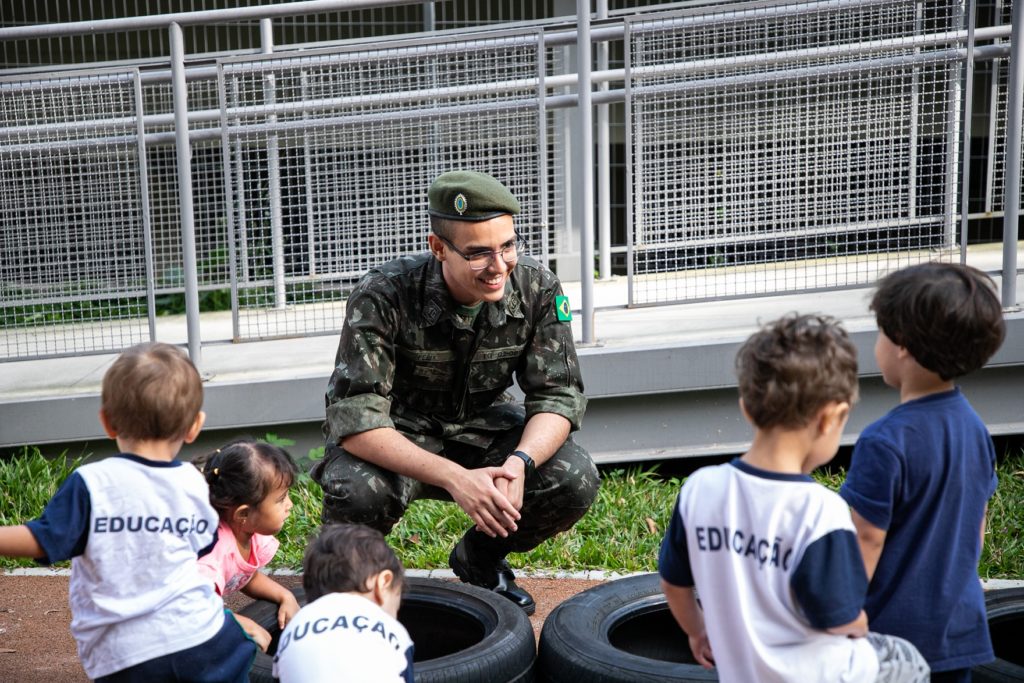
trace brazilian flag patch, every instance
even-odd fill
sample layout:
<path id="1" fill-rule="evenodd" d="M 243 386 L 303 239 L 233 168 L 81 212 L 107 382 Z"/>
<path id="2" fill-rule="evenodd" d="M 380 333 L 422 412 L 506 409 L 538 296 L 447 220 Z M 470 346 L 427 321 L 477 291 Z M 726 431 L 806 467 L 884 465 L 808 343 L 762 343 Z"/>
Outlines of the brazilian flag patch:
<path id="1" fill-rule="evenodd" d="M 556 296 L 555 301 L 555 306 L 558 320 L 564 322 L 572 321 L 571 309 L 568 297 L 563 295 L 561 296 Z"/>

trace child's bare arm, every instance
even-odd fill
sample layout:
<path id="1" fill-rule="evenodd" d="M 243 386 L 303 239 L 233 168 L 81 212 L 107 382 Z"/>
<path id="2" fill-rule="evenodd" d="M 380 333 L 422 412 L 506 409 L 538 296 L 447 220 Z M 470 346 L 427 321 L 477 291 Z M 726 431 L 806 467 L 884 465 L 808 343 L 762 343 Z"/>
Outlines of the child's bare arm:
<path id="1" fill-rule="evenodd" d="M 243 615 L 232 612 L 232 614 L 245 633 L 255 642 L 262 652 L 266 652 L 272 640 L 270 634 L 262 627 L 250 618 Z"/>
<path id="2" fill-rule="evenodd" d="M 866 520 L 855 510 L 851 508 L 851 514 L 857 533 L 857 537 L 865 567 L 865 571 L 869 582 L 873 576 L 883 549 L 887 532 L 875 526 Z"/>
<path id="3" fill-rule="evenodd" d="M 853 621 L 846 624 L 826 629 L 828 633 L 853 637 L 863 637 L 867 635 L 868 631 L 868 619 L 865 611 L 861 610 L 857 618 Z"/>
<path id="4" fill-rule="evenodd" d="M 279 627 L 283 629 L 291 619 L 299 611 L 299 606 L 293 594 L 283 586 L 264 574 L 257 572 L 242 590 L 244 594 L 255 599 L 263 599 L 279 604 L 278 617 Z"/>
<path id="5" fill-rule="evenodd" d="M 980 544 L 979 549 L 983 549 L 985 544 L 985 538 L 987 515 L 987 503 L 982 516 L 980 530 Z"/>
<path id="6" fill-rule="evenodd" d="M 43 558 L 46 554 L 39 544 L 34 534 L 24 525 L 0 527 L 0 555 L 10 557 Z"/>
<path id="7" fill-rule="evenodd" d="M 703 617 L 692 587 L 685 587 L 677 586 L 667 582 L 663 579 L 661 583 L 661 588 L 666 597 L 669 608 L 676 620 L 688 636 L 690 648 L 695 660 L 706 669 L 710 669 L 715 665 L 713 655 L 706 631 Z"/>

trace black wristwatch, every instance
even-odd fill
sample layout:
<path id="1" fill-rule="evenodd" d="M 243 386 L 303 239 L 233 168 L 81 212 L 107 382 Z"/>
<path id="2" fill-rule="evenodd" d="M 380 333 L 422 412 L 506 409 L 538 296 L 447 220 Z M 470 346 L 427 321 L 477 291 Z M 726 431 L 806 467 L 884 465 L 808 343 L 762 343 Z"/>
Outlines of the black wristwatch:
<path id="1" fill-rule="evenodd" d="M 521 450 L 516 450 L 509 454 L 519 458 L 524 462 L 525 468 L 525 474 L 526 480 L 530 478 L 536 470 L 535 464 L 532 458 L 528 454 Z"/>

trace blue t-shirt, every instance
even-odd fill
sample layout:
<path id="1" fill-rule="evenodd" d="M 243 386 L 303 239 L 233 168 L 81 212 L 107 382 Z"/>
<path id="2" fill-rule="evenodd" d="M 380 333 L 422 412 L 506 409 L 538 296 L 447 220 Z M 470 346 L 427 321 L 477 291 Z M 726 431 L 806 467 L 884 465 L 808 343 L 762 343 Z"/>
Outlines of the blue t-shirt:
<path id="1" fill-rule="evenodd" d="M 840 494 L 862 518 L 888 534 L 864 604 L 872 631 L 903 637 L 915 644 L 935 672 L 966 668 L 995 658 L 988 633 L 983 593 L 976 570 L 981 550 L 980 529 L 988 500 L 996 489 L 995 452 L 988 430 L 958 388 L 903 403 L 865 429 L 855 445 L 851 467 Z"/>

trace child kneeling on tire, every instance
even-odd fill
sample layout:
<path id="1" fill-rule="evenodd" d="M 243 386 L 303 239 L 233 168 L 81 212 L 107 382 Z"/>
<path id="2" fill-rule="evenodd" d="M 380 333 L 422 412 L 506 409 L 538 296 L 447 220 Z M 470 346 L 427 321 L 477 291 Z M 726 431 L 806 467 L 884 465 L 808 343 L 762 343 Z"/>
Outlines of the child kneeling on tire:
<path id="1" fill-rule="evenodd" d="M 670 610 L 688 636 L 692 655 L 705 668 L 717 667 L 721 681 L 750 682 L 797 681 L 807 683 L 927 682 L 930 668 L 912 644 L 901 639 L 869 632 L 863 607 L 868 583 L 849 509 L 838 495 L 813 481 L 808 473 L 833 459 L 858 389 L 856 351 L 843 328 L 827 317 L 790 315 L 770 324 L 749 338 L 736 358 L 741 412 L 756 427 L 751 449 L 730 463 L 699 469 L 683 485 L 661 548 L 659 570 Z"/>
<path id="2" fill-rule="evenodd" d="M 283 683 L 338 681 L 413 682 L 413 644 L 405 628 L 397 620 L 404 574 L 403 567 L 379 531 L 357 524 L 333 524 L 325 527 L 306 549 L 303 566 L 303 584 L 307 601 L 282 632 L 273 665 L 273 675 Z"/>

